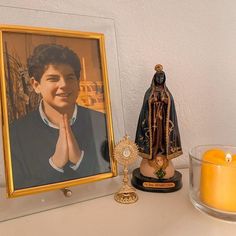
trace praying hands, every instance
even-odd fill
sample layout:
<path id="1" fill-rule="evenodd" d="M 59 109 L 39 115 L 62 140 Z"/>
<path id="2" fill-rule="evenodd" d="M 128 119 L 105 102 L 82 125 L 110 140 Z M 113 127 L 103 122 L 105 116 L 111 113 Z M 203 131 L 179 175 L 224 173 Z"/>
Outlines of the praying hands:
<path id="1" fill-rule="evenodd" d="M 76 140 L 69 124 L 68 118 L 66 114 L 62 115 L 61 116 L 59 126 L 59 137 L 56 146 L 55 152 L 51 158 L 52 161 L 54 165 L 58 168 L 63 169 L 63 168 L 67 163 L 69 160 L 72 164 L 76 165 L 80 159 L 82 153 Z"/>

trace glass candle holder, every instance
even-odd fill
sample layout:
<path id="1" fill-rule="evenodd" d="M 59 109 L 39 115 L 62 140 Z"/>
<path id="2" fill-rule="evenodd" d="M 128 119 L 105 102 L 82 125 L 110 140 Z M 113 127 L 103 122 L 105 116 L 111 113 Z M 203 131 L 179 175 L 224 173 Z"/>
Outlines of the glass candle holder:
<path id="1" fill-rule="evenodd" d="M 197 209 L 219 219 L 234 222 L 236 222 L 236 147 L 220 145 L 200 145 L 202 146 L 197 146 L 191 149 L 189 154 L 190 160 L 190 167 L 189 192 L 191 201 Z"/>

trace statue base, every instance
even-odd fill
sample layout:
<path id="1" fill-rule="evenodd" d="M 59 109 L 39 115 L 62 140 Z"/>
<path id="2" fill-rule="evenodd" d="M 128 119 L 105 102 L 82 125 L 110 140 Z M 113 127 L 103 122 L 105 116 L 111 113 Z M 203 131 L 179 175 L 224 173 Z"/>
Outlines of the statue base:
<path id="1" fill-rule="evenodd" d="M 140 168 L 136 168 L 133 172 L 131 182 L 134 187 L 140 190 L 150 192 L 160 192 L 164 193 L 173 192 L 178 190 L 181 189 L 182 185 L 182 174 L 179 172 L 175 170 L 175 172 L 174 176 L 168 179 L 159 179 L 143 176 L 140 172 Z"/>

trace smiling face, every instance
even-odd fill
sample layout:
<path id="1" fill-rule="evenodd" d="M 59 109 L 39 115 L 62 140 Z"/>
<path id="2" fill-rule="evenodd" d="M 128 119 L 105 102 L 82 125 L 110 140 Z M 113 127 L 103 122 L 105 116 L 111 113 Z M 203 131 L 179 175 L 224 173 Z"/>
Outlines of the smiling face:
<path id="1" fill-rule="evenodd" d="M 41 94 L 43 99 L 44 110 L 52 108 L 62 114 L 69 113 L 74 110 L 74 106 L 75 106 L 79 91 L 79 81 L 74 72 L 71 66 L 66 64 L 59 64 L 55 65 L 49 64 L 43 74 L 39 82 L 32 78 L 32 85 L 36 93 Z"/>

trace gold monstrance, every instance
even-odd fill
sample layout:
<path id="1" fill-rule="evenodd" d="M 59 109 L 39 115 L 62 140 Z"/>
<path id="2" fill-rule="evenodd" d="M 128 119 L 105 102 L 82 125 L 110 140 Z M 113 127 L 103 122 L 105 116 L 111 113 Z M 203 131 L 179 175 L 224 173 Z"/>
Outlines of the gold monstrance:
<path id="1" fill-rule="evenodd" d="M 134 188 L 131 187 L 128 183 L 129 180 L 128 175 L 128 166 L 136 160 L 138 155 L 138 149 L 135 143 L 130 140 L 126 134 L 123 139 L 115 146 L 114 153 L 114 157 L 117 161 L 120 164 L 124 166 L 124 172 L 123 170 L 124 175 L 123 180 L 123 184 L 120 190 L 116 193 L 114 197 L 117 202 L 125 204 L 133 203 L 137 201 L 138 197 L 136 193 Z"/>

